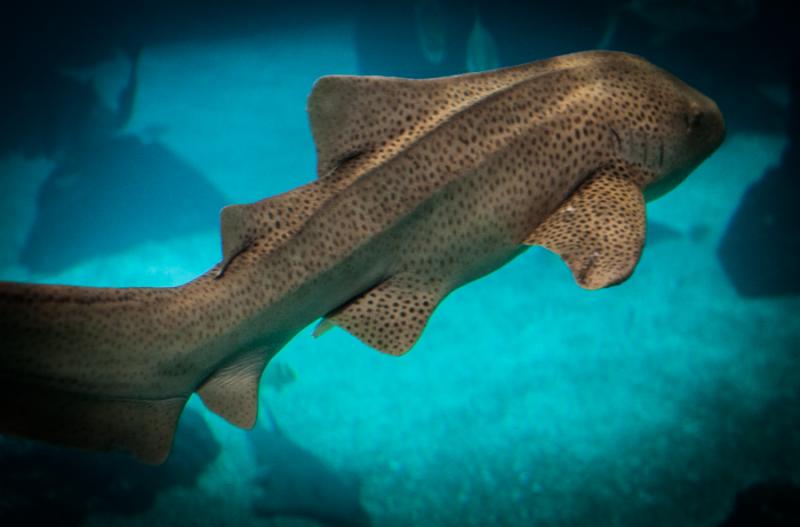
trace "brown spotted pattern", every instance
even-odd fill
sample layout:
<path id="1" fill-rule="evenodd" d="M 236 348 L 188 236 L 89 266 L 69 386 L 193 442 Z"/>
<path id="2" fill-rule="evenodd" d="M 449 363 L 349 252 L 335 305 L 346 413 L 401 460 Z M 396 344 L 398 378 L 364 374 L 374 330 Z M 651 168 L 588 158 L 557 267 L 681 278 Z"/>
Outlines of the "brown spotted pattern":
<path id="1" fill-rule="evenodd" d="M 294 235 L 302 225 L 320 206 L 328 196 L 330 189 L 313 182 L 286 193 L 246 205 L 232 205 L 224 207 L 221 213 L 221 227 L 223 258 L 218 277 L 222 275 L 227 267 L 233 259 L 247 249 L 271 251 Z"/>
<path id="2" fill-rule="evenodd" d="M 197 389 L 210 408 L 236 424 L 248 426 L 256 412 L 258 378 L 269 359 L 302 328 L 327 314 L 323 327 L 339 324 L 373 347 L 391 354 L 403 354 L 416 342 L 435 306 L 452 290 L 491 271 L 523 251 L 527 243 L 539 243 L 561 253 L 583 286 L 598 287 L 624 279 L 636 263 L 643 230 L 641 189 L 672 186 L 715 149 L 725 133 L 721 115 L 712 101 L 641 58 L 621 53 L 585 52 L 486 73 L 427 80 L 344 77 L 320 78 L 309 99 L 308 109 L 318 155 L 318 180 L 290 192 L 252 204 L 228 207 L 222 212 L 223 261 L 206 274 L 179 288 L 118 290 L 0 283 L 0 431 L 94 449 L 123 448 L 146 460 L 159 461 L 167 454 L 180 405 Z M 57 415 L 43 402 L 51 397 L 64 402 Z"/>
<path id="3" fill-rule="evenodd" d="M 416 343 L 433 311 L 441 299 L 441 294 L 435 284 L 431 284 L 411 274 L 398 274 L 375 287 L 333 312 L 314 330 L 317 337 L 332 324 L 342 327 L 370 346 L 392 355 L 400 355 L 406 352 Z"/>
<path id="4" fill-rule="evenodd" d="M 586 289 L 597 289 L 620 283 L 629 277 L 638 261 L 644 244 L 646 227 L 644 198 L 635 182 L 628 178 L 627 166 L 612 165 L 601 169 L 580 187 L 525 240 L 526 244 L 543 246 L 560 255 L 570 268 L 577 283 Z"/>

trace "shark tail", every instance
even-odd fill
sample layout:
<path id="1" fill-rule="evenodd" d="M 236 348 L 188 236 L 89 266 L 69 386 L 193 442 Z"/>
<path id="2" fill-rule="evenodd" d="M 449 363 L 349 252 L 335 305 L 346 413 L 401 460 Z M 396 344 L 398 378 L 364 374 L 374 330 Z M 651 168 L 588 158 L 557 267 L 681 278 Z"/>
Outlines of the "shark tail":
<path id="1" fill-rule="evenodd" d="M 150 464 L 159 464 L 164 462 L 170 452 L 178 419 L 186 402 L 187 398 L 174 398 L 150 401 L 130 399 L 101 399 L 59 389 L 45 388 L 35 382 L 10 380 L 3 378 L 0 388 L 0 433 L 18 436 L 58 445 L 91 450 L 110 451 L 123 450 L 131 452 L 140 461 Z"/>
<path id="2" fill-rule="evenodd" d="M 122 348 L 126 354 L 137 350 L 131 343 L 132 327 L 143 324 L 148 318 L 142 315 L 144 300 L 170 294 L 168 289 L 152 290 L 98 288 L 9 283 L 0 283 L 0 434 L 9 434 L 66 446 L 95 450 L 127 450 L 146 463 L 157 464 L 165 460 L 170 450 L 178 420 L 192 388 L 188 387 L 186 393 L 162 397 L 140 398 L 120 390 L 138 382 L 137 376 L 142 374 L 135 357 L 119 354 Z"/>

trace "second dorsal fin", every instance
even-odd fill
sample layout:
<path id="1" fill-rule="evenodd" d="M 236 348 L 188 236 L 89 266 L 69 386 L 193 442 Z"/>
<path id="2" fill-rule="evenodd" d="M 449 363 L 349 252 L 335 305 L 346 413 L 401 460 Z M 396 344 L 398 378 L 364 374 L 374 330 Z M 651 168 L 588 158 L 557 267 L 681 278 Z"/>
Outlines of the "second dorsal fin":
<path id="1" fill-rule="evenodd" d="M 220 214 L 223 258 L 218 277 L 222 275 L 234 258 L 256 242 L 263 245 L 268 249 L 286 240 L 299 229 L 326 198 L 326 189 L 312 183 L 283 194 L 262 200 L 251 204 L 231 205 L 223 208 Z"/>

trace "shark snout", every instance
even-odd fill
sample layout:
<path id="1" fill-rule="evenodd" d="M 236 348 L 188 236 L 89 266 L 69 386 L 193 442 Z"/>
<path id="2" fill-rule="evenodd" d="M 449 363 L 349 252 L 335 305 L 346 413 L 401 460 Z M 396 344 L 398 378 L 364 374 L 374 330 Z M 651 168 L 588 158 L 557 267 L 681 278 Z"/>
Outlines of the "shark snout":
<path id="1" fill-rule="evenodd" d="M 712 108 L 708 113 L 708 117 L 711 122 L 712 132 L 710 138 L 712 149 L 715 149 L 721 145 L 726 136 L 726 128 L 724 118 L 720 110 L 715 102 L 710 100 Z"/>
<path id="2" fill-rule="evenodd" d="M 722 144 L 726 135 L 726 129 L 723 115 L 716 103 L 711 99 L 702 94 L 698 93 L 696 99 L 691 103 L 689 114 L 687 118 L 690 133 L 696 138 L 697 143 L 705 157 L 711 153 Z"/>

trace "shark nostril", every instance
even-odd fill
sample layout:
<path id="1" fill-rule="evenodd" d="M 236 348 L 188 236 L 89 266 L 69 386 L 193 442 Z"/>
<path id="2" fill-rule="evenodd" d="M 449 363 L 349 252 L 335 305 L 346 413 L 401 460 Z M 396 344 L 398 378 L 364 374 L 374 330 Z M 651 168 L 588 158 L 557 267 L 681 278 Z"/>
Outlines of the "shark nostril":
<path id="1" fill-rule="evenodd" d="M 687 132 L 694 135 L 707 129 L 709 124 L 709 116 L 701 110 L 693 108 L 688 112 L 684 116 Z"/>
<path id="2" fill-rule="evenodd" d="M 684 116 L 685 123 L 688 131 L 692 131 L 698 128 L 702 123 L 702 112 L 693 109 L 686 113 Z"/>

